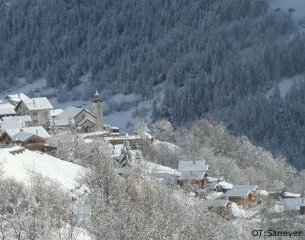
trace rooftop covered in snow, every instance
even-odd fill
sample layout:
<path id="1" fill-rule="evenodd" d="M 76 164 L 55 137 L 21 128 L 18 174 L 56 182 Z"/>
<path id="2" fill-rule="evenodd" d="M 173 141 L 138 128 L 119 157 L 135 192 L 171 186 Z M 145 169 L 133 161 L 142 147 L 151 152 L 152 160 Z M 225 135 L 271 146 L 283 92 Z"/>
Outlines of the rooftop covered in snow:
<path id="1" fill-rule="evenodd" d="M 209 165 L 206 165 L 205 161 L 204 160 L 201 160 L 197 161 L 179 161 L 178 171 L 181 173 L 180 176 L 180 180 L 198 180 L 202 179 L 204 175 L 208 170 Z"/>
<path id="2" fill-rule="evenodd" d="M 50 136 L 48 132 L 41 126 L 37 126 L 33 127 L 18 128 L 14 129 L 7 129 L 5 130 L 6 134 L 11 138 L 9 139 L 15 140 L 14 137 L 17 134 L 21 132 L 24 132 L 33 134 L 38 136 L 44 139 L 50 138 Z"/>
<path id="3" fill-rule="evenodd" d="M 300 210 L 301 205 L 302 206 L 305 206 L 305 199 L 303 198 L 290 198 L 288 199 L 283 199 L 284 207 L 285 210 L 292 211 L 296 210 L 296 211 Z"/>
<path id="4" fill-rule="evenodd" d="M 228 190 L 224 195 L 224 197 L 244 197 L 248 196 L 249 193 L 256 191 L 257 187 L 257 185 L 234 185 L 232 190 Z"/>
<path id="5" fill-rule="evenodd" d="M 42 110 L 49 110 L 53 109 L 53 107 L 52 105 L 46 97 L 42 97 L 38 98 L 34 98 L 22 100 L 22 101 L 28 109 L 29 111 Z"/>

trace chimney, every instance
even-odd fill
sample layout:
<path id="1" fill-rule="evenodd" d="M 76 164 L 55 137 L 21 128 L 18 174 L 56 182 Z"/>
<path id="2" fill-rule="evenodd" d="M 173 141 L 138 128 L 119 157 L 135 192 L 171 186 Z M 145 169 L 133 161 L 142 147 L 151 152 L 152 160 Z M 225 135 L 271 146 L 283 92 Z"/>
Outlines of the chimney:
<path id="1" fill-rule="evenodd" d="M 18 97 L 20 100 L 20 93 L 18 93 Z"/>
<path id="2" fill-rule="evenodd" d="M 33 99 L 33 104 L 35 108 L 35 99 Z"/>
<path id="3" fill-rule="evenodd" d="M 38 129 L 36 129 L 36 135 L 38 135 Z"/>

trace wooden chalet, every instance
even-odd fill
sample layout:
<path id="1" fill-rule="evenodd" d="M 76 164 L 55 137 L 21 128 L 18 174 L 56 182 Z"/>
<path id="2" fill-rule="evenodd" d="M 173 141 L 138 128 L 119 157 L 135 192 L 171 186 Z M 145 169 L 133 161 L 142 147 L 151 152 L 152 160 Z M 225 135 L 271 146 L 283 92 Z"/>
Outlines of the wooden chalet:
<path id="1" fill-rule="evenodd" d="M 1 141 L 5 142 L 7 144 L 17 144 L 31 150 L 41 150 L 44 148 L 40 147 L 35 147 L 35 145 L 40 146 L 45 144 L 46 139 L 50 137 L 50 136 L 44 128 L 40 126 L 36 127 L 29 127 L 17 129 L 7 129 L 1 132 L 0 142 Z"/>
<path id="2" fill-rule="evenodd" d="M 247 206 L 251 206 L 256 200 L 256 195 L 257 185 L 234 185 L 232 189 L 227 191 L 224 195 L 224 197 L 228 199 L 230 201 L 234 202 L 239 205 Z"/>
<path id="3" fill-rule="evenodd" d="M 179 185 L 190 184 L 197 184 L 198 187 L 203 187 L 207 181 L 207 177 L 209 177 L 208 170 L 209 165 L 206 164 L 204 160 L 201 160 L 197 161 L 179 161 L 178 172 L 180 172 L 180 175 L 177 181 Z"/>

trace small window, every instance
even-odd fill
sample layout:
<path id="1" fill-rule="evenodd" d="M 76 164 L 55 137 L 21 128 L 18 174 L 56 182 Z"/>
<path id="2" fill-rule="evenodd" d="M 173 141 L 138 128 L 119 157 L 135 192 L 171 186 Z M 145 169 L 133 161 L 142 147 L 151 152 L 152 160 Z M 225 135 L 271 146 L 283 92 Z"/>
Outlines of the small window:
<path id="1" fill-rule="evenodd" d="M 33 112 L 33 116 L 37 116 L 39 114 L 37 112 Z"/>

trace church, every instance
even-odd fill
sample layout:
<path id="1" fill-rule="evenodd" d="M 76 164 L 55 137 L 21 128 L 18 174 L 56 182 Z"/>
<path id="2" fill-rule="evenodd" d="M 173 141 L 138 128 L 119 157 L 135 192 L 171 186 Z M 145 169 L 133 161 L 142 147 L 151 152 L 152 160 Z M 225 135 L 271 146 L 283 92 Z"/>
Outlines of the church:
<path id="1" fill-rule="evenodd" d="M 68 107 L 61 113 L 57 116 L 51 119 L 49 124 L 51 128 L 58 128 L 58 129 L 62 128 L 73 127 L 82 132 L 91 132 L 102 131 L 104 130 L 103 119 L 103 110 L 102 101 L 100 95 L 97 90 L 92 101 L 92 107 L 91 111 L 81 107 Z"/>

